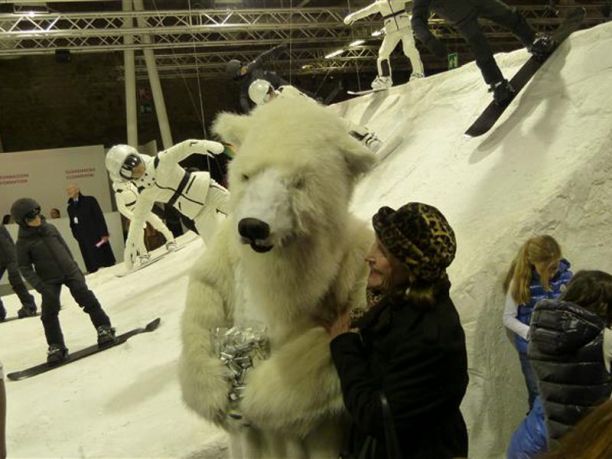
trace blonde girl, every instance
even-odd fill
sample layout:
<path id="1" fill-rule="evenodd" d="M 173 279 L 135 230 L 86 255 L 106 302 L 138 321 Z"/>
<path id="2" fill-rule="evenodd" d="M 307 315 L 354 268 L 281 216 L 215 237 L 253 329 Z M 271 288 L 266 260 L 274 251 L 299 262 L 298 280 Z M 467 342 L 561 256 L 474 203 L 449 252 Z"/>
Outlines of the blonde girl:
<path id="1" fill-rule="evenodd" d="M 548 235 L 539 235 L 529 239 L 523 244 L 508 270 L 503 286 L 506 297 L 503 318 L 503 325 L 512 333 L 519 357 L 529 396 L 529 407 L 531 411 L 534 400 L 538 393 L 536 376 L 527 358 L 527 352 L 529 325 L 534 307 L 542 299 L 555 299 L 560 296 L 566 285 L 571 279 L 570 263 L 562 257 L 561 247 L 555 239 Z"/>

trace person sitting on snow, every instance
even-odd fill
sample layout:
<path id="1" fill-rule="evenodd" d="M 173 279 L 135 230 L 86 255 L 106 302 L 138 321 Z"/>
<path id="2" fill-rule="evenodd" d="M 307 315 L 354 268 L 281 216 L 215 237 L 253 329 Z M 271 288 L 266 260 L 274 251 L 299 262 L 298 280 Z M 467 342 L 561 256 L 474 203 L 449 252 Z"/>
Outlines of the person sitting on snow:
<path id="1" fill-rule="evenodd" d="M 257 105 L 261 105 L 271 100 L 276 97 L 303 97 L 308 99 L 315 103 L 317 102 L 293 86 L 289 85 L 284 85 L 276 89 L 266 80 L 256 80 L 250 85 L 248 93 L 251 100 Z M 349 120 L 342 118 L 350 134 L 365 145 L 369 149 L 374 153 L 380 150 L 383 143 L 378 139 L 374 133 L 364 126 L 357 125 Z"/>
<path id="2" fill-rule="evenodd" d="M 344 23 L 350 25 L 358 20 L 377 13 L 382 15 L 384 23 L 384 31 L 385 37 L 380 47 L 377 62 L 378 76 L 370 83 L 373 90 L 387 89 L 393 85 L 390 58 L 391 54 L 399 42 L 402 41 L 402 48 L 405 55 L 411 62 L 412 70 L 411 78 L 424 78 L 424 69 L 419 52 L 415 45 L 409 14 L 405 10 L 407 0 L 376 0 L 371 4 L 359 10 L 348 15 L 344 19 Z"/>
<path id="3" fill-rule="evenodd" d="M 126 218 L 131 221 L 134 219 L 133 212 L 137 202 L 139 194 L 138 188 L 131 181 L 115 181 L 111 184 L 115 194 L 115 198 L 119 212 Z M 161 233 L 166 240 L 165 246 L 168 251 L 173 251 L 177 249 L 177 245 L 175 241 L 174 236 L 161 219 L 154 212 L 150 212 L 146 220 L 153 228 Z M 149 258 L 148 251 L 145 246 L 143 238 L 139 238 L 140 245 L 138 251 L 143 263 Z"/>
<path id="4" fill-rule="evenodd" d="M 431 11 L 455 27 L 467 42 L 475 56 L 476 63 L 480 69 L 485 82 L 489 85 L 495 101 L 499 106 L 506 106 L 513 98 L 516 92 L 504 77 L 495 60 L 489 44 L 478 22 L 479 18 L 485 19 L 508 28 L 533 55 L 544 58 L 554 49 L 554 43 L 549 35 L 537 36 L 525 19 L 515 8 L 511 8 L 499 0 L 414 0 L 412 10 L 412 27 L 418 39 L 434 54 L 441 58 L 447 59 L 447 50 L 444 44 L 432 34 L 428 26 L 428 21 Z"/>
<path id="5" fill-rule="evenodd" d="M 168 204 L 193 221 L 195 228 L 206 244 L 210 243 L 220 221 L 227 213 L 228 190 L 213 180 L 208 172 L 187 172 L 178 163 L 193 154 L 222 154 L 226 147 L 219 142 L 204 140 L 187 140 L 159 153 L 154 157 L 142 155 L 133 147 L 126 145 L 116 145 L 109 150 L 106 157 L 106 167 L 113 182 L 130 181 L 141 191 L 133 210 L 133 217 L 126 242 L 124 261 L 128 269 L 132 268 L 139 255 L 139 242 L 142 238 L 142 228 L 156 201 Z"/>

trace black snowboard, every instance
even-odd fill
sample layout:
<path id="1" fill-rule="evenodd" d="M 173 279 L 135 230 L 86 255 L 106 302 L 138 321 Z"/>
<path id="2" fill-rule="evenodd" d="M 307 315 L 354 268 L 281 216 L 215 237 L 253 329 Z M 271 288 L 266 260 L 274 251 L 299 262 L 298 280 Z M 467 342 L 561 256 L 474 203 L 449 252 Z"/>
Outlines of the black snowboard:
<path id="1" fill-rule="evenodd" d="M 40 313 L 38 313 L 34 316 L 30 316 L 24 317 L 21 318 L 17 316 L 9 317 L 2 321 L 0 321 L 0 324 L 14 321 L 22 319 L 25 319 L 33 317 L 40 317 Z"/>
<path id="2" fill-rule="evenodd" d="M 504 112 L 509 103 L 505 106 L 499 106 L 495 102 L 491 102 L 475 122 L 469 127 L 465 133 L 467 136 L 476 137 L 484 134 L 490 130 Z M 556 44 L 555 50 L 570 34 L 579 28 L 585 16 L 586 12 L 584 8 L 580 7 L 571 10 L 565 19 L 552 35 L 553 40 Z M 510 81 L 517 94 L 521 91 L 547 59 L 543 59 L 532 56 L 519 70 Z M 554 53 L 554 51 L 548 57 Z"/>
<path id="3" fill-rule="evenodd" d="M 51 365 L 44 363 L 35 366 L 24 370 L 7 374 L 7 378 L 14 381 L 17 381 L 41 374 L 68 364 L 124 343 L 131 337 L 142 333 L 151 332 L 157 329 L 160 323 L 161 319 L 157 318 L 142 328 L 137 328 L 129 331 L 117 336 L 115 343 L 101 347 L 96 344 L 77 351 L 68 355 L 67 359 L 59 364 Z"/>

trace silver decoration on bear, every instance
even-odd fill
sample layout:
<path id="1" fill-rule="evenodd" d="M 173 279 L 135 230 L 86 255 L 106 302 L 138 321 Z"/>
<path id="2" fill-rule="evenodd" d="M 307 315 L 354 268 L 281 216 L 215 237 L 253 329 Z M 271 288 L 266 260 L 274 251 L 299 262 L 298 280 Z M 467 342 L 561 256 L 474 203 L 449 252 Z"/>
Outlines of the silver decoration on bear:
<path id="1" fill-rule="evenodd" d="M 244 327 L 214 328 L 212 336 L 214 350 L 228 370 L 228 375 L 231 385 L 228 395 L 229 403 L 229 409 L 227 415 L 231 418 L 238 420 L 243 419 L 239 407 L 239 403 L 243 396 L 245 388 L 245 379 L 248 371 L 256 365 L 258 361 L 264 360 L 270 355 L 269 342 L 265 332 L 265 327 L 257 325 Z"/>

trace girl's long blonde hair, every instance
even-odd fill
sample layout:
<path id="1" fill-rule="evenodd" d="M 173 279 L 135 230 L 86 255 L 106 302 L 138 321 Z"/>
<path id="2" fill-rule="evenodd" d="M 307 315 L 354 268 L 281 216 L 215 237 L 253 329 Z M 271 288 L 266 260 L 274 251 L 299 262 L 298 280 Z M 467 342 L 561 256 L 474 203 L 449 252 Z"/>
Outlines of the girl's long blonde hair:
<path id="1" fill-rule="evenodd" d="M 531 296 L 529 287 L 532 279 L 532 267 L 533 263 L 549 262 L 560 259 L 562 255 L 560 246 L 556 240 L 551 236 L 547 235 L 540 235 L 529 239 L 523 244 L 509 269 L 503 284 L 504 292 L 507 293 L 512 282 L 511 296 L 517 304 L 523 304 L 529 302 Z M 542 278 L 541 281 L 545 291 L 550 289 L 549 278 Z"/>

